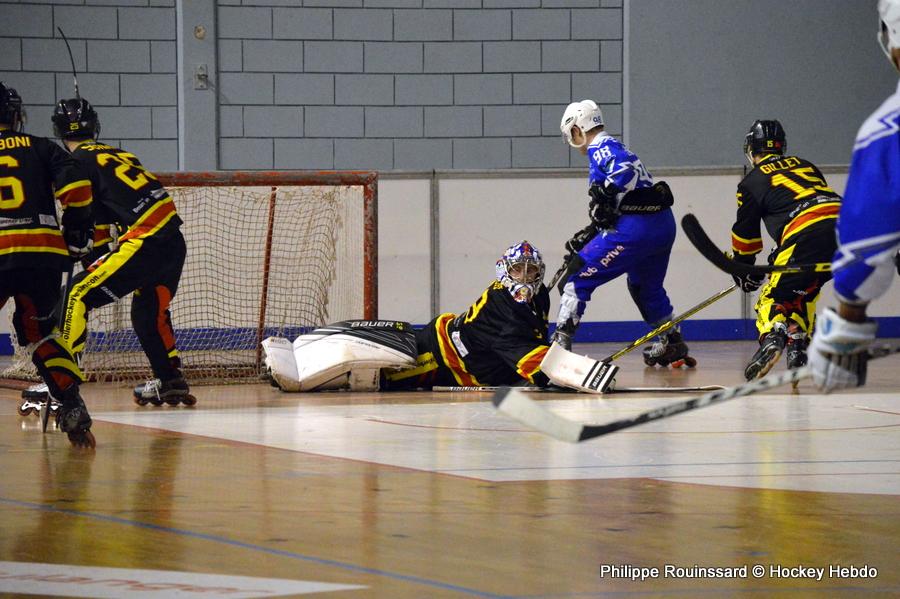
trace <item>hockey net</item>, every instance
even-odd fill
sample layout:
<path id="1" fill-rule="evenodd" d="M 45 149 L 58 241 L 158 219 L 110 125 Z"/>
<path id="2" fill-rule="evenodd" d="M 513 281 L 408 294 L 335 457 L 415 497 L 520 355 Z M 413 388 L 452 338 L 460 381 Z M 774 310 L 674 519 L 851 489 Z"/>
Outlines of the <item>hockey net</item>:
<path id="1" fill-rule="evenodd" d="M 158 175 L 173 197 L 180 217 L 188 251 L 179 287 L 170 309 L 184 371 L 192 382 L 237 382 L 257 379 L 263 370 L 260 341 L 271 335 L 292 338 L 314 327 L 348 318 L 377 318 L 377 174 L 372 172 L 237 172 L 165 173 Z M 81 364 L 88 380 L 113 381 L 153 378 L 130 321 L 131 295 L 89 313 L 89 334 Z M 18 347 L 12 331 L 14 351 L 12 365 L 0 373 L 2 379 L 38 380 L 28 352 Z"/>

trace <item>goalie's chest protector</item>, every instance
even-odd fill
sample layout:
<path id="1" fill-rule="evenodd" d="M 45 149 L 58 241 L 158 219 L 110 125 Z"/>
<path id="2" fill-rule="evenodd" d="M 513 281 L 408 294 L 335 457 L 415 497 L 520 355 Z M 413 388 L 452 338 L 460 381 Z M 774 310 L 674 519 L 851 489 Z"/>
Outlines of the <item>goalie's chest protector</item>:
<path id="1" fill-rule="evenodd" d="M 480 380 L 484 377 L 491 378 L 490 374 L 508 370 L 511 375 L 516 373 L 510 364 L 514 364 L 528 351 L 539 345 L 546 344 L 549 306 L 549 293 L 543 285 L 531 304 L 518 303 L 500 283 L 493 283 L 466 312 L 456 317 L 448 326 L 448 332 L 460 357 L 464 360 L 468 369 Z"/>

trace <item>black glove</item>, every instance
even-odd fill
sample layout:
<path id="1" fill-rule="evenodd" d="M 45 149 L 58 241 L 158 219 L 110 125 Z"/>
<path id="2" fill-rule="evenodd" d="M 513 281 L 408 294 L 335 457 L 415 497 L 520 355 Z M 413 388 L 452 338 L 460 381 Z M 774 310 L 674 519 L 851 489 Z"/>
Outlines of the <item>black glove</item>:
<path id="1" fill-rule="evenodd" d="M 94 228 L 92 224 L 85 227 L 62 227 L 62 234 L 69 253 L 72 258 L 79 260 L 89 255 L 93 247 Z"/>
<path id="2" fill-rule="evenodd" d="M 732 276 L 735 283 L 743 292 L 748 293 L 756 291 L 762 285 L 765 280 L 766 274 L 748 273 L 744 275 L 733 274 Z"/>
<path id="3" fill-rule="evenodd" d="M 596 184 L 592 184 L 589 189 L 589 194 L 591 198 L 589 205 L 589 216 L 592 222 L 600 229 L 608 229 L 613 227 L 618 219 L 619 213 L 617 209 L 617 196 L 620 190 L 615 185 L 607 185 L 603 186 Z"/>
<path id="4" fill-rule="evenodd" d="M 578 253 L 598 232 L 598 229 L 593 222 L 576 233 L 565 243 L 565 247 L 569 255 Z"/>

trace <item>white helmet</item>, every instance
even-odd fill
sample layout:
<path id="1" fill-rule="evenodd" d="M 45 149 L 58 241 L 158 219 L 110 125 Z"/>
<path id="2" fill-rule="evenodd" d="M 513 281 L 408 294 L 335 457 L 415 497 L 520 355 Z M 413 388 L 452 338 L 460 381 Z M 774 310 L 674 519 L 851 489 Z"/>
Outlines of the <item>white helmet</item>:
<path id="1" fill-rule="evenodd" d="M 880 27 L 878 35 L 879 43 L 887 56 L 890 62 L 896 66 L 891 54 L 892 49 L 900 48 L 900 0 L 879 0 L 878 5 L 878 9 L 880 20 Z"/>
<path id="2" fill-rule="evenodd" d="M 586 138 L 581 145 L 573 144 L 572 131 L 573 126 L 578 126 L 582 133 L 586 133 L 596 127 L 604 125 L 602 113 L 598 105 L 593 100 L 583 100 L 578 102 L 574 102 L 568 105 L 562 118 L 560 128 L 564 138 L 571 147 L 578 148 L 587 143 Z"/>

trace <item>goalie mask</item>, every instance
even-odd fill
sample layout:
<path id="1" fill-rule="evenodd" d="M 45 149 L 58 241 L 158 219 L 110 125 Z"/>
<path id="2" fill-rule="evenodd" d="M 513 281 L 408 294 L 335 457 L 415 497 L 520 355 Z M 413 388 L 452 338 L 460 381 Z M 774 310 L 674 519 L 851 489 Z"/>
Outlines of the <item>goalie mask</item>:
<path id="1" fill-rule="evenodd" d="M 59 139 L 96 139 L 100 132 L 100 124 L 98 115 L 89 102 L 81 98 L 74 98 L 60 101 L 56 105 L 52 118 L 54 133 Z"/>
<path id="2" fill-rule="evenodd" d="M 539 251 L 527 241 L 523 241 L 508 248 L 501 259 L 497 261 L 496 266 L 497 279 L 510 293 L 515 301 L 522 303 L 529 302 L 541 288 L 545 271 L 545 265 Z"/>
<path id="3" fill-rule="evenodd" d="M 786 137 L 785 132 L 780 122 L 776 120 L 756 120 L 746 135 L 743 147 L 744 154 L 753 165 L 753 154 L 769 154 L 784 155 L 786 148 Z"/>
<path id="4" fill-rule="evenodd" d="M 0 81 L 0 123 L 9 125 L 13 132 L 22 132 L 25 120 L 25 112 L 22 105 L 22 99 L 14 88 L 6 86 Z"/>
<path id="5" fill-rule="evenodd" d="M 604 125 L 602 113 L 598 105 L 593 100 L 585 100 L 569 104 L 565 111 L 561 121 L 560 128 L 566 142 L 571 146 L 575 148 L 583 147 L 587 142 L 586 136 L 587 132 L 597 127 Z M 583 144 L 577 145 L 573 142 L 572 130 L 576 125 L 585 136 Z"/>

